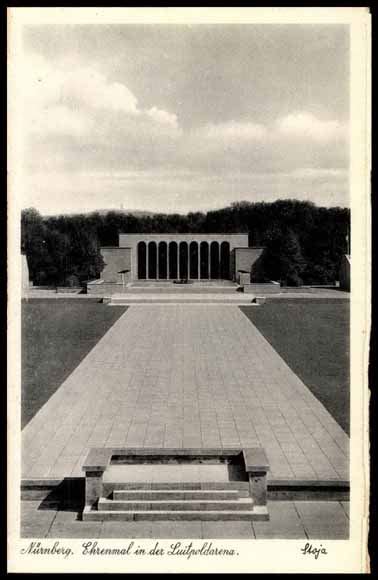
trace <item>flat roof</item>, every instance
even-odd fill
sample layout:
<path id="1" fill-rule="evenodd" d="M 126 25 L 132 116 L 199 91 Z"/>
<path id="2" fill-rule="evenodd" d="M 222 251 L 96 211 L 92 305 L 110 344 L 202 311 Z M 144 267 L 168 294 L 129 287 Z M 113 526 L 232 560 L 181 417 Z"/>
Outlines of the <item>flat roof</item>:
<path id="1" fill-rule="evenodd" d="M 212 236 L 230 236 L 249 235 L 249 232 L 235 232 L 231 233 L 223 232 L 200 233 L 192 232 L 185 232 L 179 233 L 175 232 L 171 233 L 168 232 L 164 233 L 154 233 L 119 233 L 119 236 L 149 236 L 201 236 L 205 237 Z"/>

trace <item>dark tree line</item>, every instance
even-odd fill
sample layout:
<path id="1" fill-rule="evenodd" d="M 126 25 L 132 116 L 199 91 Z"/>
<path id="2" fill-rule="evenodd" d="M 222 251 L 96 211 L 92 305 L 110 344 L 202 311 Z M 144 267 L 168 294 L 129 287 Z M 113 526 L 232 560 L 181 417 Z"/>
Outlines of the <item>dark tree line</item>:
<path id="1" fill-rule="evenodd" d="M 136 215 L 117 211 L 98 213 L 44 217 L 33 209 L 23 210 L 21 231 L 22 251 L 27 255 L 31 278 L 34 284 L 73 285 L 98 277 L 103 267 L 103 261 L 99 250 L 100 246 L 118 246 L 118 233 L 229 233 L 244 232 L 249 234 L 249 244 L 255 246 L 265 246 L 267 250 L 264 262 L 264 273 L 268 279 L 278 280 L 287 285 L 312 284 L 333 284 L 337 279 L 342 255 L 348 252 L 347 236 L 349 232 L 350 210 L 338 207 L 330 208 L 319 207 L 312 203 L 294 200 L 280 200 L 272 203 L 237 202 L 226 208 L 205 213 Z"/>

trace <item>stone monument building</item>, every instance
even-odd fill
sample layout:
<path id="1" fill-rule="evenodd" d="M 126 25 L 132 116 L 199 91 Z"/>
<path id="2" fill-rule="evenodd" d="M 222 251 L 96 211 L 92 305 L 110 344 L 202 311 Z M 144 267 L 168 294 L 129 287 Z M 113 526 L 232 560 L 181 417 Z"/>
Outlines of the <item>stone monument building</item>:
<path id="1" fill-rule="evenodd" d="M 248 233 L 224 234 L 188 234 L 119 234 L 119 245 L 115 247 L 102 247 L 101 252 L 105 265 L 100 278 L 87 284 L 88 292 L 97 294 L 121 292 L 124 285 L 138 281 L 170 281 L 187 279 L 199 282 L 203 281 L 226 280 L 242 283 L 244 276 L 244 282 L 259 281 L 259 265 L 264 248 L 260 247 L 249 247 Z"/>

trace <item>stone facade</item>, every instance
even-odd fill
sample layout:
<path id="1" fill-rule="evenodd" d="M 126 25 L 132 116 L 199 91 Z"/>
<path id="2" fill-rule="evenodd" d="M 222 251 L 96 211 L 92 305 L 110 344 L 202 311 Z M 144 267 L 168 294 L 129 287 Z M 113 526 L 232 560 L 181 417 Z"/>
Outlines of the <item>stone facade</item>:
<path id="1" fill-rule="evenodd" d="M 114 283 L 118 283 L 122 284 L 123 280 L 127 281 L 131 281 L 132 261 L 132 253 L 130 248 L 116 247 L 101 247 L 101 253 L 105 264 L 105 268 L 102 272 L 102 279 L 107 282 Z M 128 269 L 129 272 L 119 273 Z"/>
<path id="2" fill-rule="evenodd" d="M 252 282 L 259 282 L 263 281 L 262 278 L 261 268 L 262 256 L 264 251 L 264 247 L 239 247 L 235 249 L 235 261 L 234 268 L 236 281 L 242 285 Z"/>
<path id="3" fill-rule="evenodd" d="M 170 279 L 185 278 L 200 279 L 223 278 L 233 278 L 233 272 L 230 267 L 230 255 L 237 248 L 241 247 L 248 248 L 248 234 L 119 234 L 119 248 L 130 248 L 132 264 L 132 279 Z M 167 264 L 162 268 L 162 261 Z M 144 254 L 141 260 L 141 250 Z"/>

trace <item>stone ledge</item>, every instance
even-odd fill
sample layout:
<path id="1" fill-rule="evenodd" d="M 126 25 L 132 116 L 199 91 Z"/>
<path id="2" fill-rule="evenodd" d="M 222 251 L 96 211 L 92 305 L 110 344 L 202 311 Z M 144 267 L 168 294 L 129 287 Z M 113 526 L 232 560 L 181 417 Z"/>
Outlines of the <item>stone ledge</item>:
<path id="1" fill-rule="evenodd" d="M 247 472 L 266 472 L 269 470 L 269 466 L 268 459 L 265 452 L 263 448 L 247 448 L 243 450 L 243 454 L 245 466 Z"/>
<path id="2" fill-rule="evenodd" d="M 154 462 L 164 461 L 170 458 L 174 461 L 180 462 L 180 459 L 188 461 L 199 461 L 202 459 L 227 459 L 236 458 L 242 454 L 245 463 L 246 471 L 267 471 L 269 467 L 267 456 L 262 448 L 185 448 L 121 448 L 113 447 L 111 448 L 91 448 L 83 465 L 82 469 L 85 471 L 98 471 L 105 470 L 110 463 L 112 456 L 117 456 L 117 459 L 126 458 L 130 458 L 130 462 L 136 463 L 143 458 L 152 460 Z"/>
<path id="3" fill-rule="evenodd" d="M 88 471 L 93 472 L 100 471 L 104 471 L 109 464 L 113 453 L 113 449 L 109 448 L 91 448 L 83 465 L 82 469 L 87 472 Z"/>
<path id="4" fill-rule="evenodd" d="M 243 285 L 243 289 L 244 293 L 253 294 L 258 294 L 262 293 L 271 294 L 277 294 L 282 292 L 281 288 L 279 284 L 267 283 L 247 283 Z"/>

